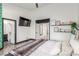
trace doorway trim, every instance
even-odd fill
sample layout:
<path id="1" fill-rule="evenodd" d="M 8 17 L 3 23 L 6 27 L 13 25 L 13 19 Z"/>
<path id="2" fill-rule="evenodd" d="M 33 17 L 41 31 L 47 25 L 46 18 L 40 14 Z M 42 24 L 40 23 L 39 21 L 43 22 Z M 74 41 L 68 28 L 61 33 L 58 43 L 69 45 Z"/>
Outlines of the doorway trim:
<path id="1" fill-rule="evenodd" d="M 45 19 L 35 20 L 35 39 L 36 37 L 36 24 L 41 22 L 44 23 L 49 23 L 49 39 L 47 40 L 50 40 L 50 18 L 43 18 Z"/>
<path id="2" fill-rule="evenodd" d="M 15 22 L 15 45 L 17 43 L 17 23 L 16 20 L 10 19 L 9 18 L 2 18 L 3 21 L 4 22 L 4 20 L 14 21 Z M 3 35 L 4 35 L 4 23 L 3 23 Z M 3 38 L 3 47 L 4 47 L 4 38 Z M 4 37 L 4 36 L 3 37 Z"/>

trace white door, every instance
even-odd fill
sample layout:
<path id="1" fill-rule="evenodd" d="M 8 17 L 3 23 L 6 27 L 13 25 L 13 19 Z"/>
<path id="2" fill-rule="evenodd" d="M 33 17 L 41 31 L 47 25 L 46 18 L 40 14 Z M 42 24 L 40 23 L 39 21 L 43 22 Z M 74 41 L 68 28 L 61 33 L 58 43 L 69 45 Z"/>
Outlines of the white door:
<path id="1" fill-rule="evenodd" d="M 7 34 L 8 36 L 8 42 L 13 43 L 11 44 L 15 44 L 15 22 L 13 21 L 8 20 L 4 20 L 4 34 Z"/>
<path id="2" fill-rule="evenodd" d="M 36 39 L 43 39 L 48 40 L 49 38 L 49 23 L 39 23 L 41 24 L 36 24 Z"/>

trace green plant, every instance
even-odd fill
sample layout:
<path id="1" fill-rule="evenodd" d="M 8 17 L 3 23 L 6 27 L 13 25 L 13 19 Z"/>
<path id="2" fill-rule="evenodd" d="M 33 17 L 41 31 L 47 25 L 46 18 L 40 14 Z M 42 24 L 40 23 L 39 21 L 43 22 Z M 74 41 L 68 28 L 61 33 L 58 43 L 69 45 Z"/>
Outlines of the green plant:
<path id="1" fill-rule="evenodd" d="M 74 21 L 71 25 L 71 33 L 74 34 L 75 34 L 75 29 L 77 29 L 77 25 Z"/>

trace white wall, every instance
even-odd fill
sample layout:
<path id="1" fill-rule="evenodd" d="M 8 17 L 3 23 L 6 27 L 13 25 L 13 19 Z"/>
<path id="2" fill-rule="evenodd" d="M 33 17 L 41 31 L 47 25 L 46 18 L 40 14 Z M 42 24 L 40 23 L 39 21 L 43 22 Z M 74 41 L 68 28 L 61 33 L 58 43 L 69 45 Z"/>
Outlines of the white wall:
<path id="1" fill-rule="evenodd" d="M 12 19 L 17 21 L 17 42 L 18 42 L 28 39 L 29 32 L 28 34 L 29 30 L 28 31 L 29 27 L 24 27 L 18 26 L 19 22 L 19 16 L 25 17 L 30 19 L 30 17 L 29 13 L 30 15 L 29 11 L 19 7 L 9 4 L 3 4 L 3 13 L 2 14 L 4 18 L 7 18 Z"/>
<path id="2" fill-rule="evenodd" d="M 54 5 L 49 5 L 45 7 L 40 8 L 40 7 L 33 11 L 31 15 L 32 15 L 31 19 L 34 20 L 42 19 L 46 18 L 50 18 L 50 21 L 55 20 L 66 20 L 64 21 L 69 20 L 74 21 L 78 23 L 79 25 L 79 15 L 78 17 L 79 13 L 78 15 L 79 11 L 78 8 L 79 10 L 79 4 L 52 4 Z M 53 27 L 51 25 L 50 28 L 50 38 L 51 40 L 55 39 L 60 40 L 70 39 L 70 34 L 68 33 L 56 33 L 51 31 L 53 31 Z M 32 22 L 32 27 L 30 28 L 32 28 L 31 32 L 32 34 L 31 35 L 34 39 L 35 37 L 35 21 Z"/>
<path id="3" fill-rule="evenodd" d="M 77 22 L 79 25 L 79 19 L 78 21 L 79 17 L 78 14 L 79 16 L 79 4 L 57 4 L 49 5 L 45 7 L 41 7 L 40 9 L 40 7 L 34 10 L 30 11 L 29 11 L 26 9 L 25 9 L 11 5 L 9 5 L 3 4 L 3 17 L 12 19 L 17 20 L 17 40 L 18 42 L 24 40 L 26 40 L 28 38 L 35 38 L 35 20 L 47 18 L 50 18 L 51 22 L 53 20 L 66 20 L 64 21 L 69 20 L 71 20 Z M 51 37 L 50 38 L 51 40 L 55 39 L 59 40 L 57 39 L 62 40 L 68 38 L 66 39 L 70 39 L 69 36 L 70 38 L 70 34 L 65 33 L 67 34 L 64 33 L 63 34 L 61 33 L 56 33 L 52 32 L 53 28 L 53 27 L 50 26 L 50 33 Z M 18 26 L 19 16 L 21 16 L 31 19 L 31 27 L 27 28 L 29 27 L 22 27 Z"/>

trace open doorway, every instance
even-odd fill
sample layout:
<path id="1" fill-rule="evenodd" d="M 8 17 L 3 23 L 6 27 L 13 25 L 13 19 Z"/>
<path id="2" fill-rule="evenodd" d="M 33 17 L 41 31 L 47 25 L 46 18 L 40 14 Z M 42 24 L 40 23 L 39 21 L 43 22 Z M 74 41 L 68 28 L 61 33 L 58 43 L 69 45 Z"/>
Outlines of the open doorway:
<path id="1" fill-rule="evenodd" d="M 16 20 L 9 19 L 5 18 L 3 18 L 3 38 L 4 48 L 6 45 L 15 44 L 16 44 Z"/>
<path id="2" fill-rule="evenodd" d="M 42 20 L 36 20 L 35 31 L 35 35 L 36 39 L 40 39 L 49 40 L 50 38 L 50 19 L 44 19 Z"/>

